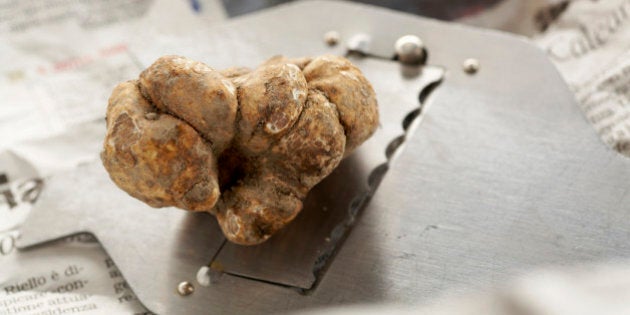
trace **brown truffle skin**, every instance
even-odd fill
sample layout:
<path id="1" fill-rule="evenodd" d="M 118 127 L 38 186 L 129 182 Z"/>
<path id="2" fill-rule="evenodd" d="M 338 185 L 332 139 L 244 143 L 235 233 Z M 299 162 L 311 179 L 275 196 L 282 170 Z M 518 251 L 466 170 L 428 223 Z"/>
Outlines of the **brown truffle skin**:
<path id="1" fill-rule="evenodd" d="M 220 71 L 221 75 L 222 75 L 227 78 L 235 78 L 250 73 L 252 70 L 250 68 L 244 67 L 232 67 Z"/>
<path id="2" fill-rule="evenodd" d="M 299 68 L 292 64 L 276 64 L 260 67 L 256 70 L 234 80 L 239 90 L 238 101 L 240 108 L 240 119 L 237 126 L 237 144 L 240 149 L 252 154 L 259 154 L 267 150 L 273 141 L 282 137 L 293 125 L 300 115 L 306 99 L 307 91 L 307 83 Z"/>
<path id="3" fill-rule="evenodd" d="M 101 155 L 103 163 L 113 181 L 122 189 L 134 197 L 154 207 L 174 206 L 195 211 L 206 210 L 214 206 L 220 196 L 217 178 L 217 168 L 212 149 L 198 134 L 194 129 L 187 124 L 171 116 L 158 114 L 141 94 L 136 81 L 130 81 L 117 85 L 110 98 L 107 113 L 107 132 L 103 151 Z"/>
<path id="4" fill-rule="evenodd" d="M 140 87 L 142 94 L 148 98 L 157 109 L 171 114 L 185 121 L 200 132 L 201 136 L 212 143 L 216 153 L 222 152 L 228 145 L 234 136 L 235 131 L 234 124 L 236 117 L 237 107 L 236 88 L 230 80 L 203 63 L 177 56 L 166 56 L 160 58 L 151 66 L 140 74 Z"/>
<path id="5" fill-rule="evenodd" d="M 311 91 L 298 121 L 284 137 L 263 156 L 256 161 L 256 170 L 239 184 L 223 195 L 222 201 L 217 206 L 216 216 L 226 237 L 232 241 L 241 244 L 258 243 L 267 239 L 294 218 L 302 207 L 302 201 L 310 189 L 333 171 L 342 159 L 345 145 L 345 136 L 335 107 L 319 92 Z"/>
<path id="6" fill-rule="evenodd" d="M 284 64 L 293 64 L 297 66 L 300 70 L 304 70 L 304 68 L 314 59 L 310 57 L 288 58 L 286 57 L 281 55 L 277 55 L 272 57 L 266 61 L 260 66 L 262 67 L 271 65 Z"/>
<path id="7" fill-rule="evenodd" d="M 355 148 L 369 138 L 374 132 L 378 125 L 378 113 L 377 102 L 373 88 L 362 74 L 360 70 L 348 60 L 342 57 L 330 55 L 325 55 L 313 59 L 305 67 L 303 72 L 309 84 L 309 88 L 318 90 L 324 93 L 329 100 L 336 105 L 340 115 L 341 122 L 344 127 L 347 139 L 345 156 L 349 155 Z"/>
<path id="8" fill-rule="evenodd" d="M 378 124 L 378 110 L 373 89 L 357 68 L 344 58 L 333 56 L 291 59 L 280 56 L 273 57 L 256 69 L 236 68 L 216 71 L 202 63 L 177 56 L 164 56 L 140 74 L 139 80 L 122 83 L 112 93 L 107 111 L 107 134 L 101 158 L 113 181 L 131 195 L 154 207 L 172 206 L 195 211 L 206 211 L 215 215 L 227 239 L 237 244 L 250 245 L 262 243 L 294 219 L 302 208 L 302 202 L 311 188 L 331 173 L 345 156 L 373 133 Z"/>

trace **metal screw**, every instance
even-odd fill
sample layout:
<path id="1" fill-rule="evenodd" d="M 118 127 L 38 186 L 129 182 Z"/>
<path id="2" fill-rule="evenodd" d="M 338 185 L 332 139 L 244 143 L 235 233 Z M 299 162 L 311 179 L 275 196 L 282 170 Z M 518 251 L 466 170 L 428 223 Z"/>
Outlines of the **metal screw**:
<path id="1" fill-rule="evenodd" d="M 198 283 L 202 286 L 206 287 L 210 285 L 211 284 L 210 269 L 208 266 L 202 266 L 198 271 L 196 276 L 197 280 Z"/>
<path id="2" fill-rule="evenodd" d="M 406 35 L 399 38 L 395 43 L 395 52 L 398 57 L 399 61 L 405 64 L 419 64 L 424 60 L 425 56 L 424 49 L 424 45 L 421 39 L 414 35 Z"/>
<path id="3" fill-rule="evenodd" d="M 334 46 L 337 45 L 340 39 L 340 35 L 339 32 L 332 30 L 334 31 L 330 31 L 324 34 L 324 40 L 326 44 L 330 46 Z"/>
<path id="4" fill-rule="evenodd" d="M 179 283 L 177 287 L 177 292 L 182 296 L 186 296 L 190 295 L 194 292 L 195 288 L 194 287 L 191 283 L 187 281 L 182 281 L 184 282 Z"/>
<path id="5" fill-rule="evenodd" d="M 463 63 L 463 69 L 466 73 L 470 74 L 474 74 L 475 73 L 479 70 L 480 66 L 479 62 L 478 60 L 473 58 L 468 58 L 470 59 L 466 59 Z"/>
<path id="6" fill-rule="evenodd" d="M 363 54 L 367 54 L 371 40 L 371 38 L 366 34 L 360 33 L 351 37 L 348 41 L 346 45 L 347 45 L 347 49 L 352 52 L 358 52 Z"/>

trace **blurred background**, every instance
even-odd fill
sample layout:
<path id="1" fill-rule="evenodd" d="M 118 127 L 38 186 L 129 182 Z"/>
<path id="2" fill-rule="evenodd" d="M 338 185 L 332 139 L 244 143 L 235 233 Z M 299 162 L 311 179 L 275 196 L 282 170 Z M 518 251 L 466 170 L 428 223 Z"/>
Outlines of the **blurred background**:
<path id="1" fill-rule="evenodd" d="M 459 21 L 467 24 L 498 29 L 525 35 L 532 35 L 538 30 L 543 29 L 569 5 L 567 0 L 456 0 L 445 1 L 435 0 L 398 0 L 388 1 L 366 0 L 354 0 L 353 2 L 368 4 L 417 15 L 448 21 Z M 262 1 L 250 0 L 221 0 L 229 18 L 253 12 L 276 5 L 294 1 L 292 0 L 266 0 Z M 195 5 L 202 6 L 204 0 L 192 0 Z"/>
<path id="2" fill-rule="evenodd" d="M 374 5 L 388 8 L 404 12 L 431 17 L 444 20 L 454 20 L 464 16 L 478 13 L 491 6 L 496 4 L 502 0 L 452 0 L 447 2 L 438 0 L 401 0 L 385 1 L 365 0 L 351 1 L 356 2 Z M 283 3 L 292 2 L 292 0 L 265 0 L 261 1 L 251 0 L 221 0 L 229 16 L 233 17 L 263 9 L 272 6 Z"/>

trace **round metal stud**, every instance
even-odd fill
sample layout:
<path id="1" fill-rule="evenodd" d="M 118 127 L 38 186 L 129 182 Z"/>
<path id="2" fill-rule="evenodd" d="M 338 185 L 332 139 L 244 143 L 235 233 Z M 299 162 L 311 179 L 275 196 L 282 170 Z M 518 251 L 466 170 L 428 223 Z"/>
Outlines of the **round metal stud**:
<path id="1" fill-rule="evenodd" d="M 480 67 L 480 64 L 478 60 L 473 58 L 468 58 L 470 59 L 466 59 L 463 63 L 463 69 L 466 73 L 471 74 L 477 73 Z"/>
<path id="2" fill-rule="evenodd" d="M 324 40 L 326 44 L 330 46 L 334 46 L 337 45 L 340 39 L 340 35 L 339 32 L 335 31 L 330 31 L 324 34 Z"/>
<path id="3" fill-rule="evenodd" d="M 406 35 L 399 38 L 395 43 L 395 52 L 397 56 L 399 61 L 405 64 L 418 64 L 424 61 L 425 56 L 424 45 L 421 39 L 414 35 Z"/>
<path id="4" fill-rule="evenodd" d="M 182 296 L 187 296 L 192 294 L 195 290 L 193 284 L 187 281 L 182 281 L 184 282 L 179 283 L 177 287 L 177 292 Z"/>

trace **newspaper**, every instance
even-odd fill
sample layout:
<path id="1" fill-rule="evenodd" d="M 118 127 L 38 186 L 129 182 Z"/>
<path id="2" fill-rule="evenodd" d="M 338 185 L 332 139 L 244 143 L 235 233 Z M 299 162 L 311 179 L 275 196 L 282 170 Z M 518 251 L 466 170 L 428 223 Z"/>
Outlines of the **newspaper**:
<path id="1" fill-rule="evenodd" d="M 471 25 L 494 28 L 532 37 L 533 41 L 546 51 L 574 93 L 577 101 L 589 122 L 593 125 L 605 143 L 626 156 L 630 156 L 630 67 L 630 0 L 602 0 L 598 1 L 574 0 L 534 0 L 530 1 L 504 0 L 493 8 L 458 21 Z"/>
<path id="2" fill-rule="evenodd" d="M 67 128 L 79 123 L 104 117 L 104 103 L 115 84 L 137 76 L 138 72 L 145 67 L 132 52 L 134 46 L 150 47 L 150 41 L 162 38 L 184 37 L 189 32 L 208 27 L 208 23 L 194 14 L 187 1 L 147 0 L 128 1 L 124 0 L 29 0 L 25 1 L 0 1 L 0 54 L 2 61 L 0 68 L 0 99 L 9 101 L 20 106 L 0 106 L 0 149 L 27 139 L 41 138 L 65 132 Z"/>
<path id="3" fill-rule="evenodd" d="M 217 1 L 153 0 L 10 0 L 0 2 L 0 124 L 0 315 L 17 314 L 150 314 L 135 297 L 113 262 L 91 235 L 77 235 L 28 251 L 17 251 L 15 244 L 19 234 L 19 228 L 36 200 L 47 176 L 74 168 L 81 163 L 97 159 L 104 134 L 104 105 L 113 87 L 118 83 L 135 77 L 147 64 L 137 57 L 134 49 L 152 50 L 150 39 L 168 39 L 173 46 L 188 33 L 207 28 L 209 24 L 221 20 L 225 15 Z"/>
<path id="4" fill-rule="evenodd" d="M 568 8 L 548 30 L 534 39 L 548 54 L 572 90 L 584 114 L 595 128 L 605 143 L 626 156 L 630 156 L 630 0 L 602 0 L 600 1 L 574 1 Z"/>
<path id="5" fill-rule="evenodd" d="M 93 237 L 89 235 L 77 235 L 55 242 L 34 250 L 20 252 L 14 247 L 19 234 L 18 229 L 44 186 L 41 174 L 60 170 L 48 168 L 44 163 L 38 167 L 8 149 L 0 154 L 0 314 L 70 314 L 79 313 L 102 314 L 149 314 L 131 292 L 113 263 Z M 92 146 L 74 142 L 74 137 L 67 134 L 48 138 L 49 144 L 45 145 L 43 140 L 34 142 L 53 152 L 66 152 L 71 160 L 64 165 L 69 169 L 81 161 L 93 159 L 93 154 L 86 154 L 86 149 Z M 95 128 L 86 125 L 80 128 L 88 133 Z M 89 142 L 89 137 L 82 141 Z"/>

